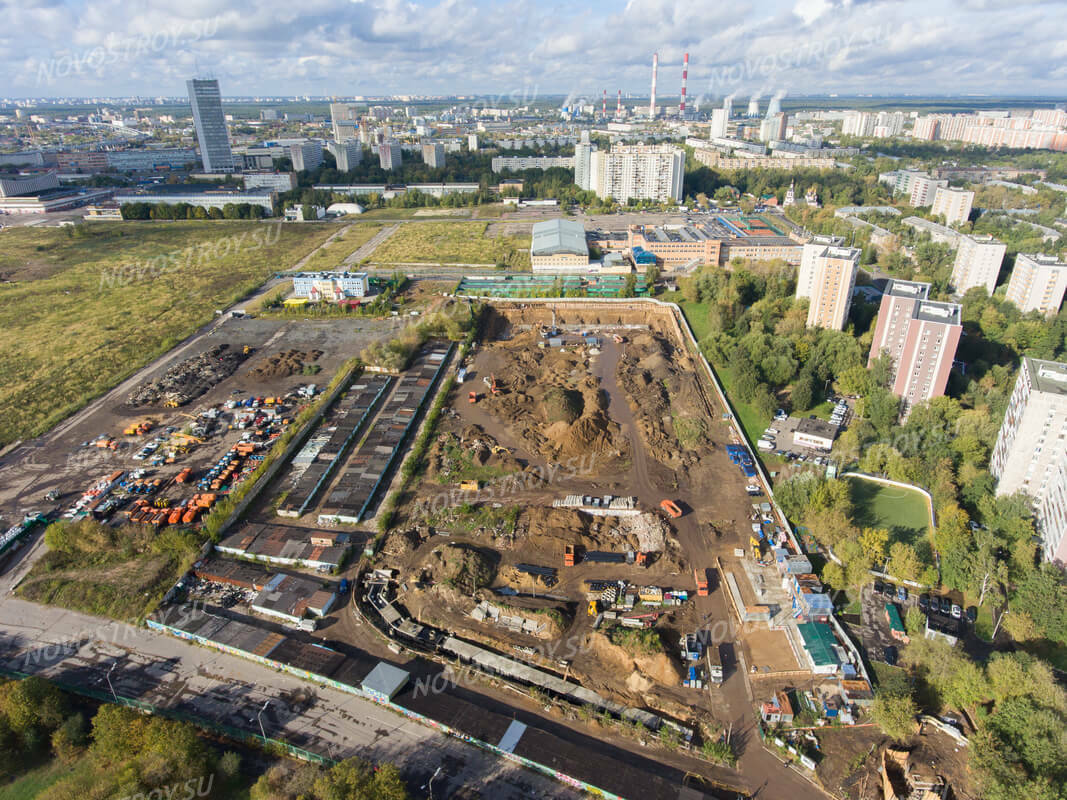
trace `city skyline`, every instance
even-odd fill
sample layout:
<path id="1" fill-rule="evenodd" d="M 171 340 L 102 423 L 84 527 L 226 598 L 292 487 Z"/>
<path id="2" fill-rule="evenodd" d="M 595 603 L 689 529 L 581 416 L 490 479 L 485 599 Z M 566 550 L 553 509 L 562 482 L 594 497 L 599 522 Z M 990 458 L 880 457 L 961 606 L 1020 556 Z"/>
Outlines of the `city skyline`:
<path id="1" fill-rule="evenodd" d="M 775 93 L 1012 95 L 1055 96 L 1067 82 L 1067 61 L 1056 33 L 1067 21 L 1067 7 L 1053 3 L 1008 4 L 991 0 L 942 0 L 936 3 L 805 0 L 761 6 L 759 10 L 699 2 L 679 9 L 651 0 L 631 0 L 623 8 L 598 0 L 573 10 L 525 2 L 501 3 L 455 0 L 405 3 L 383 0 L 344 4 L 314 2 L 297 7 L 265 4 L 252 17 L 225 0 L 203 2 L 179 9 L 150 4 L 136 15 L 123 14 L 113 0 L 91 0 L 87 3 L 5 3 L 10 24 L 4 68 L 11 97 L 173 95 L 189 76 L 209 74 L 222 82 L 228 96 L 282 95 L 499 94 L 508 99 L 560 94 L 593 102 L 604 90 L 648 97 L 653 52 L 659 53 L 659 96 L 678 98 L 684 53 L 689 52 L 688 105 L 710 111 L 711 100 L 733 93 L 769 97 Z M 483 46 L 490 41 L 513 43 L 505 48 Z M 706 26 L 692 25 L 693 18 L 709 20 Z"/>

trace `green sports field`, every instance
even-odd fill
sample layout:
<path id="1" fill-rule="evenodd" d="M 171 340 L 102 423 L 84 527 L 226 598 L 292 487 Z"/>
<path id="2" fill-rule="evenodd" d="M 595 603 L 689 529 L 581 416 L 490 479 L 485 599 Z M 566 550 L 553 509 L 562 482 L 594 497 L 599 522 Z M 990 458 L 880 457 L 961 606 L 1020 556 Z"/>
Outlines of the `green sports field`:
<path id="1" fill-rule="evenodd" d="M 851 493 L 856 524 L 862 527 L 887 528 L 890 532 L 890 541 L 901 541 L 916 545 L 925 538 L 929 525 L 929 513 L 926 498 L 918 491 L 892 486 L 887 486 L 855 476 L 845 476 L 851 479 L 852 489 Z"/>

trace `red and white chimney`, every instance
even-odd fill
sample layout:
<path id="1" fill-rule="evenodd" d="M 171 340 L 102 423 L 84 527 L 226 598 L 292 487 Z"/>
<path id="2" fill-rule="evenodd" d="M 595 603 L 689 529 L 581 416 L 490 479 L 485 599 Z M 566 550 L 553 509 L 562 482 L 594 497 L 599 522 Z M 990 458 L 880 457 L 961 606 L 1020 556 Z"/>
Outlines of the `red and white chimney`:
<path id="1" fill-rule="evenodd" d="M 689 54 L 685 53 L 684 58 L 682 76 L 681 90 L 679 111 L 681 116 L 684 116 L 686 108 L 686 88 L 689 58 Z"/>

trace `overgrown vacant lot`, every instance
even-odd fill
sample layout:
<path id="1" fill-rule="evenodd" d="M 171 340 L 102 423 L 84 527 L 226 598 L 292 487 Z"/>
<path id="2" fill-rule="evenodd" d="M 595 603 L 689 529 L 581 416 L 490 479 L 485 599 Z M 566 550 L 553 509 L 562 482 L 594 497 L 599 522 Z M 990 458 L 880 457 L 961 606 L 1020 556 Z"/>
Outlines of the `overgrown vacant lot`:
<path id="1" fill-rule="evenodd" d="M 306 270 L 311 271 L 345 269 L 344 260 L 372 238 L 380 231 L 383 225 L 379 223 L 356 223 L 346 227 L 343 234 L 314 253 L 305 266 Z"/>
<path id="2" fill-rule="evenodd" d="M 407 222 L 374 252 L 371 261 L 382 264 L 401 263 L 433 263 L 492 264 L 503 263 L 512 268 L 529 267 L 530 235 L 514 235 L 486 236 L 488 223 L 480 221 L 460 221 L 438 222 Z"/>
<path id="3" fill-rule="evenodd" d="M 161 354 L 212 318 L 213 314 L 253 290 L 276 271 L 289 268 L 333 231 L 328 227 L 243 221 L 96 223 L 69 228 L 19 228 L 0 232 L 0 423 L 0 444 L 42 433 Z"/>

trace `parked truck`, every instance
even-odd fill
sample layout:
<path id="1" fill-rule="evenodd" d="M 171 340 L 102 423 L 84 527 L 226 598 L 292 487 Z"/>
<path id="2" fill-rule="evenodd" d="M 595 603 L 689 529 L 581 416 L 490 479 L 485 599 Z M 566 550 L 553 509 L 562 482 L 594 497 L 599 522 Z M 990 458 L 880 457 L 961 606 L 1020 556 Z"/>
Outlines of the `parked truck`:
<path id="1" fill-rule="evenodd" d="M 722 684 L 724 676 L 720 648 L 718 644 L 713 643 L 705 649 L 708 667 L 708 673 L 710 681 L 715 684 Z"/>
<path id="2" fill-rule="evenodd" d="M 708 580 L 707 577 L 706 570 L 702 569 L 695 569 L 694 574 L 697 590 L 697 595 L 701 597 L 709 596 Z"/>

